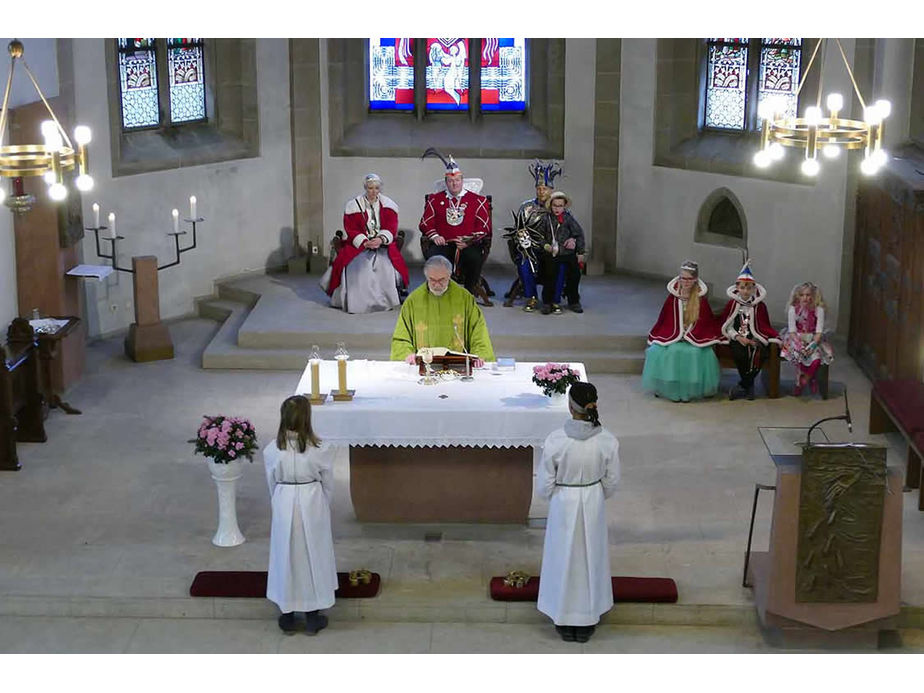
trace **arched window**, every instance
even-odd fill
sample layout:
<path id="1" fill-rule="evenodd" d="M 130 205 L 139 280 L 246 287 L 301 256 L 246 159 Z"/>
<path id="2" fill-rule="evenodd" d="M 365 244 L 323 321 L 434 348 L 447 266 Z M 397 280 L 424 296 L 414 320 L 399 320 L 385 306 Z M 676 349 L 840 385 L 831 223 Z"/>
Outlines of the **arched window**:
<path id="1" fill-rule="evenodd" d="M 526 38 L 431 38 L 421 39 L 399 38 L 370 38 L 368 49 L 368 98 L 370 111 L 465 112 L 524 112 L 526 107 Z M 415 89 L 416 80 L 423 82 L 424 89 Z M 472 50 L 480 54 L 480 59 L 473 59 Z M 472 98 L 472 90 L 477 88 L 477 99 Z"/>
<path id="2" fill-rule="evenodd" d="M 743 207 L 737 197 L 730 189 L 723 187 L 715 190 L 707 196 L 700 208 L 694 233 L 694 242 L 731 247 L 747 247 L 747 220 Z"/>
<path id="3" fill-rule="evenodd" d="M 207 121 L 204 66 L 204 41 L 198 38 L 119 38 L 117 43 L 122 123 L 123 131 Z"/>
<path id="4" fill-rule="evenodd" d="M 757 114 L 760 103 L 769 98 L 783 100 L 786 115 L 795 116 L 797 109 L 796 91 L 801 73 L 802 38 L 711 38 L 707 40 L 706 61 L 706 73 L 702 125 L 707 129 L 744 132 L 758 129 L 761 124 Z"/>

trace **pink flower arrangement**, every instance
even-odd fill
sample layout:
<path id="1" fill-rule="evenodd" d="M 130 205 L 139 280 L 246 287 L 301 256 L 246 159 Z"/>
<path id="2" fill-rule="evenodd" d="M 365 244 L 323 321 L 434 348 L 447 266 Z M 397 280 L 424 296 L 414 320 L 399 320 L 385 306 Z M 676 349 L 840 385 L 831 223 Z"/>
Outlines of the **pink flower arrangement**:
<path id="1" fill-rule="evenodd" d="M 546 363 L 547 364 L 534 366 L 532 381 L 541 388 L 546 396 L 550 396 L 554 393 L 562 394 L 566 393 L 571 384 L 580 381 L 579 373 L 566 364 Z"/>
<path id="2" fill-rule="evenodd" d="M 194 453 L 199 453 L 211 458 L 217 463 L 227 464 L 234 460 L 246 457 L 249 461 L 253 462 L 253 454 L 257 448 L 255 427 L 248 420 L 238 417 L 228 417 L 220 416 L 204 416 L 194 440 L 195 446 Z"/>

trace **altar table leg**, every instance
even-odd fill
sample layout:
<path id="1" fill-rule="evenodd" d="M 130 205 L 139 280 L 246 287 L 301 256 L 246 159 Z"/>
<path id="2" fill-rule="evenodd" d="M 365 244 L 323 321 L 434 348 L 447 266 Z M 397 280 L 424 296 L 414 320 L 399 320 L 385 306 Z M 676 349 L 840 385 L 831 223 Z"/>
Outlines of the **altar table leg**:
<path id="1" fill-rule="evenodd" d="M 415 523 L 448 522 L 527 523 L 532 494 L 533 448 L 481 448 L 459 447 L 421 448 L 350 446 L 350 490 L 356 518 L 364 522 L 400 522 Z"/>

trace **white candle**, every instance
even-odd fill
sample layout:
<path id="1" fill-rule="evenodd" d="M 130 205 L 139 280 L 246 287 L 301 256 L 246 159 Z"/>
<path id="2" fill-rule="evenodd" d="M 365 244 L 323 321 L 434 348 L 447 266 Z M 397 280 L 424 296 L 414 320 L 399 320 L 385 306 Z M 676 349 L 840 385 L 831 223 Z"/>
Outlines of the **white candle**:
<path id="1" fill-rule="evenodd" d="M 98 229 L 100 226 L 100 208 L 98 203 L 93 203 L 92 207 L 94 215 L 94 228 Z"/>
<path id="2" fill-rule="evenodd" d="M 178 209 L 173 209 L 172 212 L 173 225 L 174 233 L 179 233 L 179 214 Z"/>
<path id="3" fill-rule="evenodd" d="M 189 200 L 190 206 L 190 219 L 195 220 L 197 219 L 197 201 L 196 196 L 190 196 Z"/>
<path id="4" fill-rule="evenodd" d="M 110 212 L 108 216 L 109 234 L 109 239 L 114 239 L 116 236 L 116 230 L 115 213 Z"/>

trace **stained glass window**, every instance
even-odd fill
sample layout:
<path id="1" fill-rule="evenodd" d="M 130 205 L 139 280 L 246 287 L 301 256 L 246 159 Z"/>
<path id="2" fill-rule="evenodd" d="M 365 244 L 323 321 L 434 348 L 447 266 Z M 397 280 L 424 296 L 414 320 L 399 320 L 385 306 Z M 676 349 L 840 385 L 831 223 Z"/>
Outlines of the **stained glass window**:
<path id="1" fill-rule="evenodd" d="M 484 38 L 482 42 L 481 71 L 481 111 L 525 111 L 526 67 L 525 38 Z"/>
<path id="2" fill-rule="evenodd" d="M 155 39 L 151 38 L 119 38 L 118 45 L 122 114 L 122 124 L 124 129 L 130 129 L 156 126 L 160 124 L 157 80 Z"/>
<path id="3" fill-rule="evenodd" d="M 761 52 L 758 91 L 758 105 L 768 98 L 774 98 L 785 104 L 784 114 L 788 117 L 795 117 L 797 108 L 796 90 L 799 82 L 801 58 L 801 38 L 763 38 Z"/>
<path id="4" fill-rule="evenodd" d="M 745 116 L 748 48 L 746 39 L 710 39 L 708 45 L 708 57 L 705 106 L 705 127 L 740 130 L 745 128 Z"/>
<path id="5" fill-rule="evenodd" d="M 469 40 L 461 38 L 426 38 L 426 109 L 433 110 L 463 111 L 468 109 L 469 75 Z"/>
<path id="6" fill-rule="evenodd" d="M 412 110 L 414 106 L 414 73 L 413 38 L 369 38 L 369 105 L 371 110 Z"/>
<path id="7" fill-rule="evenodd" d="M 203 62 L 203 44 L 200 38 L 168 38 L 167 43 L 170 109 L 172 123 L 178 123 L 204 120 L 206 116 L 206 107 Z"/>

